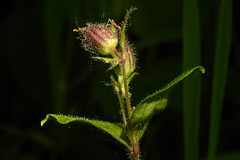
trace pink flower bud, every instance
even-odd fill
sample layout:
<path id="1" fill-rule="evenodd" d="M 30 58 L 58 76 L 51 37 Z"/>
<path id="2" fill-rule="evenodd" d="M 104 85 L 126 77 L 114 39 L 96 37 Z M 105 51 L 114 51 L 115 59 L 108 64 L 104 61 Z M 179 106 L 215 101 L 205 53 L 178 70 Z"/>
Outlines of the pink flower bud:
<path id="1" fill-rule="evenodd" d="M 125 55 L 125 67 L 126 75 L 127 77 L 131 75 L 131 73 L 133 73 L 136 67 L 135 57 L 133 51 L 131 47 L 128 43 L 129 42 L 125 41 L 124 52 L 123 54 Z"/>
<path id="2" fill-rule="evenodd" d="M 118 43 L 118 39 L 114 32 L 109 28 L 103 25 L 95 25 L 87 24 L 87 27 L 81 29 L 82 39 L 82 44 L 85 49 L 93 53 L 97 53 L 97 52 L 103 55 L 107 55 L 111 54 L 114 57 L 119 57 L 119 56 L 116 50 L 116 47 Z"/>

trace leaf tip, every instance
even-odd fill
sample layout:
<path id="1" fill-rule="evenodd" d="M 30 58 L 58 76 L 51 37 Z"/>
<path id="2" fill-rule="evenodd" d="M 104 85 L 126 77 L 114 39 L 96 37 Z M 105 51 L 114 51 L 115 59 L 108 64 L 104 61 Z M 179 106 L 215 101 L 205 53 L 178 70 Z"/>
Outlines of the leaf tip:
<path id="1" fill-rule="evenodd" d="M 47 121 L 49 119 L 49 115 L 47 115 L 41 122 L 41 127 L 43 127 L 43 126 Z"/>
<path id="2" fill-rule="evenodd" d="M 198 67 L 202 73 L 203 75 L 205 72 L 205 68 L 201 66 L 198 66 Z"/>
<path id="3" fill-rule="evenodd" d="M 41 122 L 41 127 L 43 127 L 43 126 L 47 120 L 45 119 L 44 118 Z"/>

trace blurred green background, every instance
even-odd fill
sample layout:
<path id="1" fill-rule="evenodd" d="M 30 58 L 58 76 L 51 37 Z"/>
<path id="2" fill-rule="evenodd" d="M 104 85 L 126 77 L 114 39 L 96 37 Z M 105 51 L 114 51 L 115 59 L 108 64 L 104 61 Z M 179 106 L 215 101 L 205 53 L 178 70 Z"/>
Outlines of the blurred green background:
<path id="1" fill-rule="evenodd" d="M 129 40 L 135 48 L 139 75 L 131 82 L 132 104 L 136 105 L 147 95 L 161 88 L 184 70 L 200 64 L 205 67 L 207 73 L 193 80 L 193 84 L 184 83 L 184 92 L 182 85 L 174 89 L 169 98 L 169 104 L 164 111 L 154 116 L 141 143 L 141 154 L 143 160 L 192 160 L 197 159 L 240 160 L 240 50 L 240 0 L 230 0 L 151 0 L 145 1 L 127 0 L 123 1 L 117 0 L 44 0 L 9 0 L 1 5 L 0 39 L 1 67 L 1 93 L 0 104 L 1 108 L 0 129 L 0 160 L 12 159 L 25 160 L 67 160 L 77 159 L 120 160 L 127 159 L 125 148 L 111 137 L 90 126 L 73 124 L 64 126 L 53 121 L 41 128 L 40 121 L 49 113 L 58 113 L 75 115 L 114 122 L 121 122 L 117 96 L 112 92 L 112 88 L 104 85 L 109 79 L 110 72 L 106 72 L 108 66 L 92 60 L 87 52 L 80 47 L 80 42 L 72 31 L 76 27 L 75 22 L 76 17 L 80 26 L 84 27 L 87 22 L 106 22 L 109 18 L 114 19 L 118 24 L 122 21 L 127 9 L 133 6 L 139 8 L 132 16 L 127 31 Z M 191 101 L 199 107 L 187 105 Z"/>

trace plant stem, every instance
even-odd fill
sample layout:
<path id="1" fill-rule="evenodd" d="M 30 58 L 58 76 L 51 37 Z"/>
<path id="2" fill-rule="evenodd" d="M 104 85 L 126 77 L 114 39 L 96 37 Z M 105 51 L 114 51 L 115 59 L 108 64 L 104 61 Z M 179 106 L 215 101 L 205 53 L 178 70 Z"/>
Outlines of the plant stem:
<path id="1" fill-rule="evenodd" d="M 125 111 L 124 98 L 123 97 L 122 90 L 120 90 L 118 94 L 118 96 L 120 104 L 122 115 L 124 125 L 127 126 L 126 116 Z"/>
<path id="2" fill-rule="evenodd" d="M 133 134 L 131 140 L 132 145 L 132 149 L 130 151 L 131 160 L 139 160 L 139 149 L 140 151 L 139 147 L 139 143 L 137 139 L 136 134 Z"/>
<path id="3" fill-rule="evenodd" d="M 132 113 L 130 101 L 128 90 L 127 77 L 126 78 L 125 65 L 125 58 L 123 58 L 124 60 L 121 67 L 122 69 L 123 79 L 125 94 L 126 104 L 128 112 L 128 117 L 130 120 Z"/>
<path id="4" fill-rule="evenodd" d="M 131 160 L 139 160 L 139 146 L 137 143 L 137 146 L 134 146 L 132 151 L 131 152 Z"/>

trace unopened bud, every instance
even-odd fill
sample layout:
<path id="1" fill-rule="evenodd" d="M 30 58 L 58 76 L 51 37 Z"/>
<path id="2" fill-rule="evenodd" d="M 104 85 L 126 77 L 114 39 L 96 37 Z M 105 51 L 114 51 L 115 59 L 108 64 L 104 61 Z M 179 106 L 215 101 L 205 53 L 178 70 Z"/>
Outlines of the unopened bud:
<path id="1" fill-rule="evenodd" d="M 125 67 L 126 75 L 127 77 L 131 75 L 134 71 L 136 67 L 136 63 L 135 58 L 133 51 L 131 47 L 128 43 L 129 42 L 125 41 L 124 52 L 123 54 L 125 54 Z"/>
<path id="2" fill-rule="evenodd" d="M 97 53 L 97 52 L 103 55 L 107 55 L 111 54 L 114 58 L 119 57 L 119 56 L 116 50 L 116 47 L 118 43 L 118 39 L 114 33 L 111 29 L 103 25 L 95 25 L 87 24 L 87 26 L 86 28 L 82 28 L 80 31 L 82 35 L 82 43 L 84 48 L 89 51 L 93 53 Z"/>

